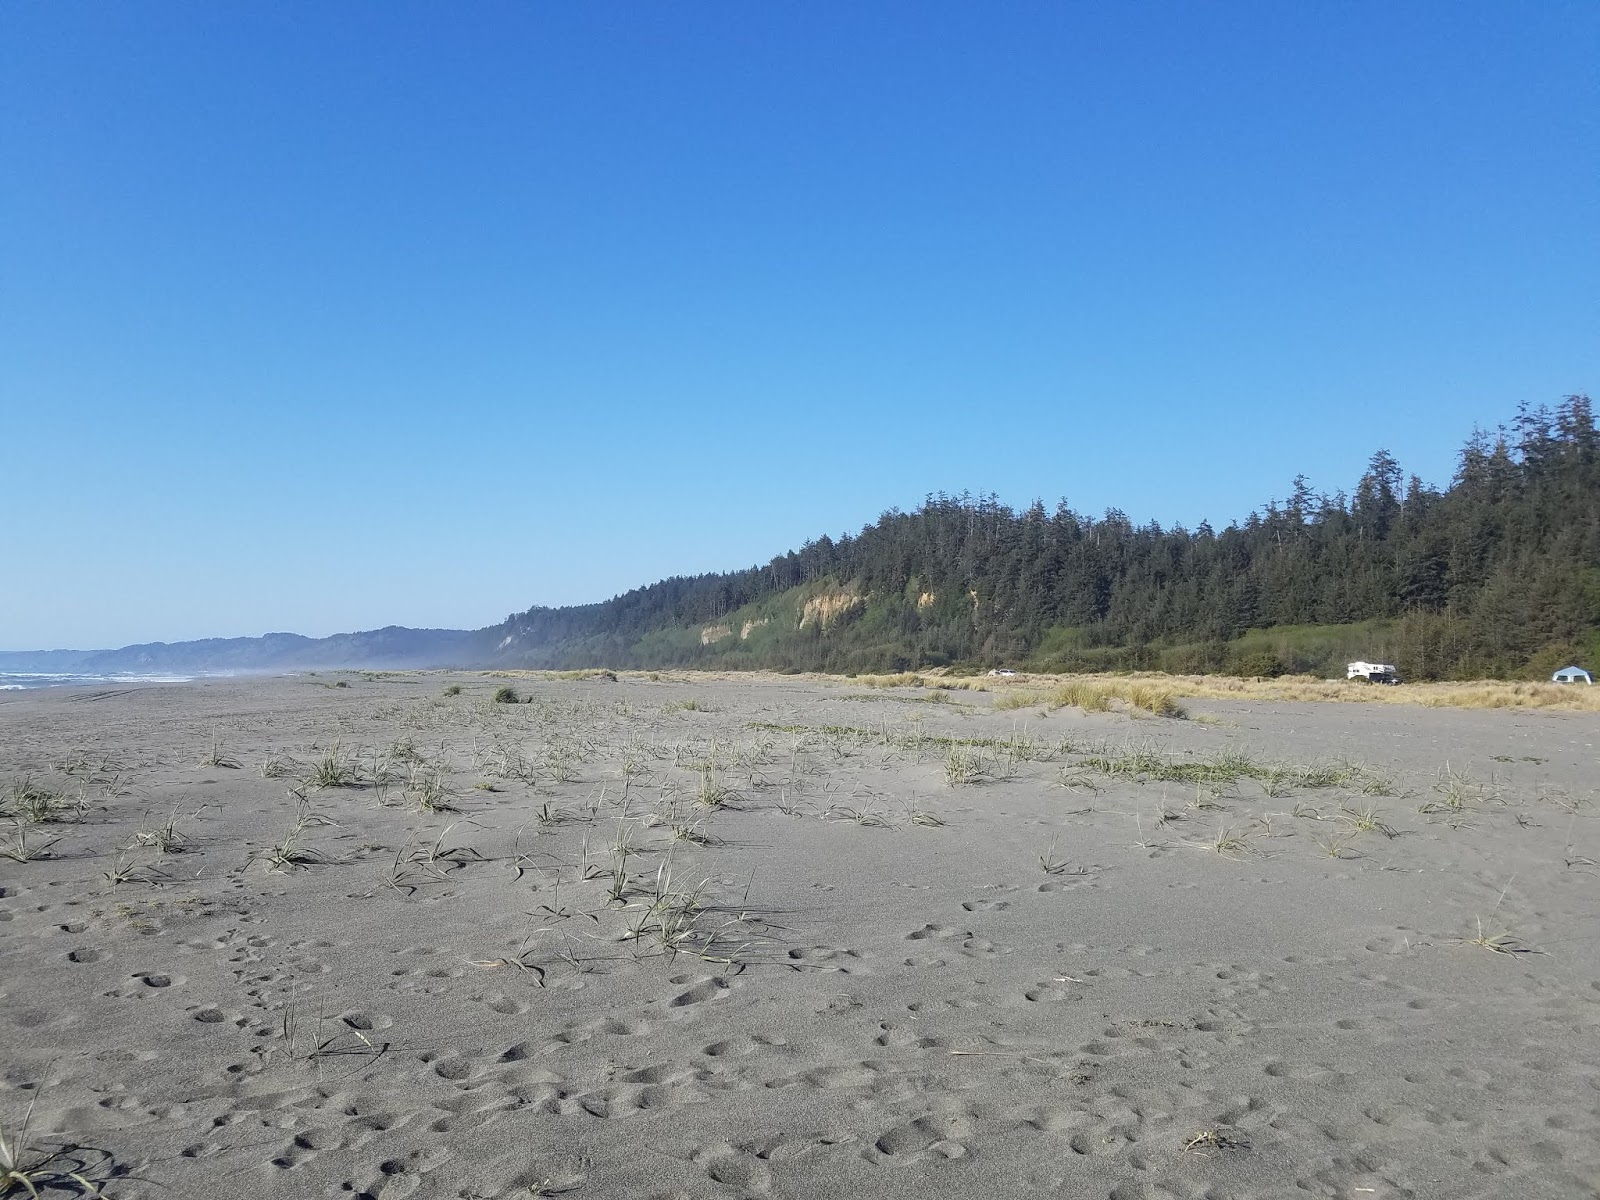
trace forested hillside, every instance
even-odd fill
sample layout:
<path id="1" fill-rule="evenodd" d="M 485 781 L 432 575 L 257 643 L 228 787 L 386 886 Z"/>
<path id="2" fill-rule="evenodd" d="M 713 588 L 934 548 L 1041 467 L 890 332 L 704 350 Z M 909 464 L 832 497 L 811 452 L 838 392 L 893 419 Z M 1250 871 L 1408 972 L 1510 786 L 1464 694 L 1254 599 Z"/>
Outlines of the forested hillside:
<path id="1" fill-rule="evenodd" d="M 1227 529 L 1137 526 L 1115 509 L 1096 519 L 1061 505 L 1014 511 L 989 496 L 934 496 L 913 513 L 891 511 L 853 537 L 821 538 L 760 567 L 724 574 L 669 579 L 600 604 L 517 613 L 500 630 L 498 658 L 531 666 L 711 666 L 854 670 L 1010 664 L 1055 669 L 1151 668 L 1260 674 L 1338 669 L 1347 657 L 1387 658 L 1413 679 L 1528 675 L 1600 657 L 1600 432 L 1588 397 L 1572 396 L 1553 409 L 1524 409 L 1497 434 L 1474 433 L 1461 451 L 1455 477 L 1443 491 L 1425 484 L 1381 450 L 1349 493 L 1319 494 L 1297 477 L 1286 499 Z"/>

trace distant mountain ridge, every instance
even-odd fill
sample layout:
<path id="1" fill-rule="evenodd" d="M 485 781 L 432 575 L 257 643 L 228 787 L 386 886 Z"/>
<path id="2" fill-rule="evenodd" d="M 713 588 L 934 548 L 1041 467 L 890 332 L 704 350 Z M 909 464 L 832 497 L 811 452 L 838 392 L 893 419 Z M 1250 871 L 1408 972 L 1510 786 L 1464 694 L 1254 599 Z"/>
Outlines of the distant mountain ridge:
<path id="1" fill-rule="evenodd" d="M 490 660 L 495 639 L 493 631 L 419 629 L 391 626 L 380 629 L 315 638 L 289 633 L 270 633 L 261 637 L 218 638 L 172 643 L 151 643 L 101 650 L 0 651 L 0 672 L 64 672 L 90 674 L 161 672 L 183 673 L 347 668 L 406 669 L 475 665 Z"/>

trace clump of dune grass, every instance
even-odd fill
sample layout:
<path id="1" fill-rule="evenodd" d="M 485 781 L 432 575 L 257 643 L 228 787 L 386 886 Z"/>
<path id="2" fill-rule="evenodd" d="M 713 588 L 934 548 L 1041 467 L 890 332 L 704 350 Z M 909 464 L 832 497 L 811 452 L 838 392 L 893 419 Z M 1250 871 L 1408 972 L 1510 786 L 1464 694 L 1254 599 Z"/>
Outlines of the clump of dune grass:
<path id="1" fill-rule="evenodd" d="M 31 1145 L 29 1135 L 34 1108 L 43 1085 L 43 1080 L 33 1090 L 21 1125 L 10 1134 L 0 1125 L 0 1197 L 26 1194 L 36 1200 L 49 1191 L 96 1197 L 103 1195 L 100 1185 L 86 1177 L 90 1167 L 72 1148 L 61 1146 L 51 1149 Z"/>
<path id="2" fill-rule="evenodd" d="M 651 943 L 672 962 L 682 953 L 710 963 L 734 964 L 755 944 L 749 933 L 752 921 L 748 913 L 716 909 L 709 896 L 710 878 L 691 885 L 680 884 L 675 877 L 672 852 L 668 851 L 642 898 L 629 906 L 639 912 L 624 938 L 637 943 Z M 726 913 L 719 922 L 711 915 L 717 910 Z"/>
<path id="3" fill-rule="evenodd" d="M 168 873 L 156 862 L 141 861 L 135 847 L 127 847 L 113 853 L 111 866 L 101 874 L 112 885 L 134 882 L 154 884 L 168 879 Z"/>
<path id="4" fill-rule="evenodd" d="M 447 882 L 448 878 L 444 871 L 434 865 L 435 861 L 425 846 L 409 842 L 397 850 L 389 867 L 381 877 L 384 884 L 404 896 L 409 897 L 425 886 Z"/>
<path id="5" fill-rule="evenodd" d="M 1054 876 L 1071 873 L 1083 873 L 1079 871 L 1073 871 L 1069 860 L 1057 857 L 1056 852 L 1057 839 L 1053 838 L 1047 850 L 1038 856 L 1039 865 L 1044 874 Z"/>
<path id="6" fill-rule="evenodd" d="M 459 696 L 462 692 L 462 686 L 458 684 L 452 684 L 443 689 L 443 696 L 447 697 L 452 697 Z"/>
<path id="7" fill-rule="evenodd" d="M 673 840 L 699 846 L 707 846 L 715 844 L 719 840 L 705 830 L 705 818 L 691 819 L 680 812 L 675 811 L 666 815 L 664 820 Z"/>
<path id="8" fill-rule="evenodd" d="M 1493 953 L 1507 955 L 1540 953 L 1504 926 L 1491 928 L 1486 926 L 1484 919 L 1481 915 L 1475 918 L 1477 936 L 1461 939 L 1464 944 L 1487 950 Z M 1490 914 L 1491 921 L 1500 910 L 1515 880 L 1513 875 L 1502 889 Z"/>
<path id="9" fill-rule="evenodd" d="M 260 858 L 266 861 L 271 869 L 281 871 L 330 862 L 329 858 L 321 852 L 306 845 L 305 840 L 308 831 L 318 827 L 329 826 L 338 827 L 338 822 L 314 810 L 304 789 L 290 788 L 289 795 L 297 802 L 296 818 L 282 837 L 269 847 L 252 853 L 251 859 Z"/>
<path id="10" fill-rule="evenodd" d="M 521 702 L 521 698 L 515 688 L 508 684 L 498 686 L 492 697 L 492 702 L 498 704 L 517 704 Z"/>
<path id="11" fill-rule="evenodd" d="M 87 794 L 82 790 L 74 797 L 60 791 L 37 784 L 28 776 L 12 783 L 0 804 L 0 814 L 21 822 L 36 824 L 64 823 L 82 819 L 88 808 Z"/>
<path id="12" fill-rule="evenodd" d="M 50 804 L 53 795 L 51 791 L 35 783 L 31 777 L 25 776 L 19 780 L 14 780 L 8 787 L 4 796 L 0 798 L 4 815 L 8 817 L 32 820 L 31 813 L 40 806 Z"/>
<path id="13" fill-rule="evenodd" d="M 856 677 L 855 682 L 870 688 L 923 687 L 927 685 L 923 675 L 910 672 L 900 672 L 895 674 L 881 675 L 861 675 Z"/>
<path id="14" fill-rule="evenodd" d="M 135 832 L 134 841 L 135 846 L 152 848 L 163 854 L 178 854 L 184 850 L 189 840 L 188 836 L 177 829 L 177 815 L 174 811 L 163 823 L 155 824 L 145 823 Z"/>
<path id="15" fill-rule="evenodd" d="M 792 790 L 787 787 L 781 787 L 778 792 L 778 796 L 774 803 L 775 809 L 786 816 L 797 817 L 804 817 L 808 810 L 807 805 L 800 798 L 797 790 Z"/>
<path id="16" fill-rule="evenodd" d="M 833 804 L 822 815 L 824 820 L 850 821 L 865 828 L 892 828 L 887 812 L 869 805 L 858 806 L 839 804 Z"/>
<path id="17" fill-rule="evenodd" d="M 1232 826 L 1224 823 L 1219 825 L 1215 835 L 1202 841 L 1189 842 L 1190 845 L 1209 850 L 1223 857 L 1238 857 L 1248 853 L 1252 848 L 1247 837 L 1236 832 Z"/>
<path id="18" fill-rule="evenodd" d="M 1321 838 L 1312 838 L 1313 842 L 1320 848 L 1326 857 L 1337 859 L 1342 859 L 1348 856 L 1356 856 L 1351 848 L 1355 838 L 1355 834 L 1352 830 L 1341 833 L 1333 833 Z"/>
<path id="19" fill-rule="evenodd" d="M 1148 712 L 1156 716 L 1170 718 L 1181 718 L 1187 715 L 1170 688 L 1140 683 L 1130 683 L 1122 692 L 1120 698 L 1136 710 Z"/>
<path id="20" fill-rule="evenodd" d="M 26 863 L 46 856 L 48 852 L 60 839 L 55 837 L 41 839 L 37 837 L 30 838 L 29 825 L 20 818 L 13 818 L 13 831 L 4 842 L 0 842 L 0 857 L 19 863 Z"/>
<path id="21" fill-rule="evenodd" d="M 911 826 L 927 828 L 937 828 L 946 826 L 947 822 L 936 814 L 920 806 L 914 795 L 904 802 L 907 823 Z"/>
<path id="22" fill-rule="evenodd" d="M 1496 954 L 1509 955 L 1538 953 L 1505 928 L 1491 929 L 1486 928 L 1482 917 L 1477 917 L 1476 922 L 1476 936 L 1462 940 L 1465 944 L 1489 951 Z"/>
<path id="23" fill-rule="evenodd" d="M 1086 681 L 1074 681 L 1057 688 L 1046 697 L 1045 703 L 1048 708 L 1076 707 L 1085 712 L 1104 712 L 1110 710 L 1111 689 L 1109 685 Z"/>
<path id="24" fill-rule="evenodd" d="M 543 756 L 542 765 L 553 781 L 560 783 L 573 782 L 577 777 L 577 768 L 583 756 L 582 748 L 571 739 L 561 734 L 553 737 L 547 745 Z"/>
<path id="25" fill-rule="evenodd" d="M 1011 691 L 996 695 L 992 703 L 993 709 L 1001 711 L 1012 710 L 1035 706 L 1043 703 L 1043 697 L 1036 692 L 1020 691 Z"/>
<path id="26" fill-rule="evenodd" d="M 993 709 L 1004 710 L 1040 706 L 1049 712 L 1070 706 L 1087 713 L 1111 712 L 1119 704 L 1134 715 L 1143 713 L 1170 718 L 1184 718 L 1186 714 L 1171 688 L 1149 683 L 1116 679 L 1082 678 L 1067 681 L 1048 691 L 1026 688 L 1000 692 L 993 702 Z"/>
<path id="27" fill-rule="evenodd" d="M 424 760 L 424 755 L 417 747 L 413 739 L 409 737 L 401 737 L 392 742 L 388 750 L 388 756 L 399 762 L 407 764 L 421 764 Z"/>
<path id="28" fill-rule="evenodd" d="M 1417 810 L 1424 814 L 1453 814 L 1464 818 L 1472 806 L 1500 798 L 1498 790 L 1475 779 L 1469 769 L 1458 769 L 1447 763 L 1441 769 L 1433 789 L 1440 798 L 1423 802 Z"/>
<path id="29" fill-rule="evenodd" d="M 944 773 L 947 784 L 952 787 L 964 786 L 983 782 L 992 776 L 991 761 L 978 747 L 954 744 L 947 746 L 944 764 Z"/>
<path id="30" fill-rule="evenodd" d="M 269 752 L 263 760 L 259 768 L 260 775 L 264 778 L 271 779 L 279 778 L 289 775 L 296 766 L 293 760 L 276 752 Z"/>
<path id="31" fill-rule="evenodd" d="M 295 821 L 279 840 L 257 854 L 275 871 L 285 871 L 300 867 L 315 865 L 327 861 L 323 854 L 305 844 L 304 835 L 308 826 L 303 819 Z"/>
<path id="32" fill-rule="evenodd" d="M 1353 830 L 1363 833 L 1372 832 L 1380 833 L 1391 839 L 1398 837 L 1398 832 L 1383 820 L 1378 810 L 1372 804 L 1360 809 L 1346 807 L 1341 814 L 1342 818 L 1350 823 Z"/>
<path id="33" fill-rule="evenodd" d="M 694 798 L 695 803 L 705 808 L 714 809 L 725 807 L 734 799 L 735 795 L 733 791 L 719 782 L 712 767 L 708 765 L 701 768 L 699 784 Z"/>
<path id="34" fill-rule="evenodd" d="M 347 755 L 340 742 L 336 742 L 312 764 L 304 780 L 305 786 L 317 790 L 356 787 L 360 782 L 358 766 L 353 757 Z"/>
<path id="35" fill-rule="evenodd" d="M 669 702 L 663 706 L 663 711 L 667 713 L 682 711 L 705 712 L 715 711 L 707 702 L 695 697 L 691 697 L 680 700 Z"/>
<path id="36" fill-rule="evenodd" d="M 241 766 L 238 760 L 224 752 L 219 731 L 214 729 L 209 751 L 200 761 L 202 766 L 230 769 L 237 769 Z"/>
<path id="37" fill-rule="evenodd" d="M 406 798 L 425 812 L 446 812 L 455 811 L 442 770 L 437 767 L 426 764 L 414 764 L 410 769 L 408 781 L 405 790 Z"/>
<path id="38" fill-rule="evenodd" d="M 1076 679 L 1062 685 L 1044 697 L 1043 702 L 1048 708 L 1076 707 L 1085 712 L 1110 712 L 1114 702 L 1121 702 L 1134 712 L 1145 712 L 1166 718 L 1183 718 L 1185 712 L 1170 688 L 1149 683 L 1116 679 Z"/>

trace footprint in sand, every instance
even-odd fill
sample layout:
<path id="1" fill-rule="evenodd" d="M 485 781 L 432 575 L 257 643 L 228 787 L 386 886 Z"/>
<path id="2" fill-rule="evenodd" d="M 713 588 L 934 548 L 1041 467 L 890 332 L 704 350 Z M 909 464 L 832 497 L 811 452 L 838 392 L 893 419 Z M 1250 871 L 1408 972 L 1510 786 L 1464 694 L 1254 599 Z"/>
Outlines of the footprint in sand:
<path id="1" fill-rule="evenodd" d="M 726 1187 L 737 1190 L 741 1195 L 765 1194 L 771 1190 L 772 1179 L 770 1168 L 761 1157 L 738 1150 L 725 1142 L 696 1152 L 691 1156 L 691 1160 L 702 1167 L 710 1179 Z"/>
<path id="2" fill-rule="evenodd" d="M 519 1015 L 527 1012 L 530 1006 L 497 992 L 491 992 L 474 996 L 473 1000 L 484 1005 L 492 1011 L 504 1015 Z"/>
<path id="3" fill-rule="evenodd" d="M 1370 953 L 1390 955 L 1410 954 L 1420 944 L 1425 944 L 1426 940 L 1420 932 L 1414 929 L 1400 928 L 1389 934 L 1375 937 L 1365 942 L 1364 949 Z"/>
<path id="4" fill-rule="evenodd" d="M 1036 891 L 1043 893 L 1054 893 L 1099 888 L 1099 882 L 1091 877 L 1063 878 L 1051 879 L 1037 885 Z"/>
<path id="5" fill-rule="evenodd" d="M 429 1182 L 426 1177 L 451 1157 L 451 1152 L 441 1147 L 414 1151 L 403 1157 L 384 1159 L 355 1180 L 348 1180 L 340 1187 L 344 1192 L 353 1194 L 359 1198 L 383 1198 L 387 1200 L 412 1195 Z"/>
<path id="6" fill-rule="evenodd" d="M 434 1074 L 442 1079 L 453 1082 L 457 1082 L 471 1078 L 474 1073 L 472 1062 L 467 1057 L 449 1056 L 431 1063 Z"/>
<path id="7" fill-rule="evenodd" d="M 606 1120 L 628 1119 L 641 1112 L 673 1108 L 681 1105 L 704 1102 L 709 1096 L 693 1087 L 676 1084 L 662 1085 L 630 1086 L 604 1088 L 578 1097 L 573 1101 L 563 1101 L 560 1110 L 563 1114 L 580 1112 Z"/>
<path id="8" fill-rule="evenodd" d="M 820 946 L 790 949 L 786 954 L 792 968 L 798 970 L 808 966 L 821 970 L 847 974 L 860 969 L 854 965 L 862 957 L 860 953 L 851 949 Z"/>
<path id="9" fill-rule="evenodd" d="M 873 1039 L 875 1045 L 888 1048 L 924 1049 L 940 1047 L 945 1044 L 943 1039 L 923 1036 L 890 1023 L 880 1023 L 881 1033 Z"/>
<path id="10" fill-rule="evenodd" d="M 569 1045 L 588 1042 L 597 1034 L 625 1037 L 643 1036 L 650 1032 L 651 1026 L 647 1021 L 631 1017 L 614 1015 L 581 1022 L 566 1027 L 551 1040 L 557 1045 Z"/>
<path id="11" fill-rule="evenodd" d="M 669 1003 L 669 1007 L 681 1008 L 706 1002 L 727 994 L 729 987 L 721 978 L 709 977 L 698 982 L 673 998 Z"/>
<path id="12" fill-rule="evenodd" d="M 967 957 L 977 957 L 994 954 L 1005 954 L 1011 952 L 1011 947 L 998 945 L 986 939 L 969 936 L 961 942 L 961 952 Z"/>
<path id="13" fill-rule="evenodd" d="M 1083 992 L 1061 988 L 1053 983 L 1041 982 L 1025 990 L 1023 994 L 1027 1001 L 1035 1003 L 1055 1003 L 1080 1001 L 1083 997 Z"/>
<path id="14" fill-rule="evenodd" d="M 897 1126 L 882 1134 L 867 1152 L 869 1159 L 901 1159 L 909 1156 L 926 1154 L 931 1160 L 954 1160 L 967 1156 L 967 1147 L 957 1139 L 970 1137 L 974 1131 L 971 1120 L 962 1113 L 931 1113 Z"/>

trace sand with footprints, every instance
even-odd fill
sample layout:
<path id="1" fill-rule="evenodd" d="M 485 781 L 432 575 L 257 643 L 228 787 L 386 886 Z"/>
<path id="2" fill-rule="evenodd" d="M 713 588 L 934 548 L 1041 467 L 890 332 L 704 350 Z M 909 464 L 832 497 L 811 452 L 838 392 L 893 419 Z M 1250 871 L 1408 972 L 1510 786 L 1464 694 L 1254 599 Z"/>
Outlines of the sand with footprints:
<path id="1" fill-rule="evenodd" d="M 7 812 L 0 872 L 0 1128 L 35 1187 L 98 1185 L 111 1197 L 995 1197 L 1211 1198 L 1592 1197 L 1600 1194 L 1600 812 L 1594 777 L 1600 714 L 1222 700 L 1187 701 L 1188 719 L 993 706 L 993 696 L 782 676 L 555 678 L 344 674 L 0 694 L 0 796 Z"/>

